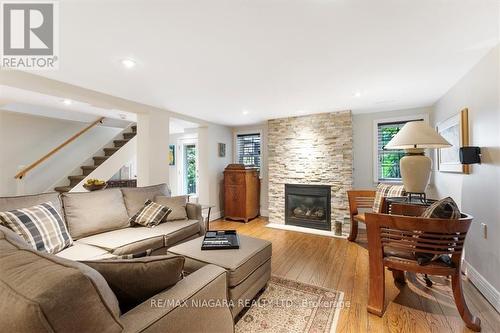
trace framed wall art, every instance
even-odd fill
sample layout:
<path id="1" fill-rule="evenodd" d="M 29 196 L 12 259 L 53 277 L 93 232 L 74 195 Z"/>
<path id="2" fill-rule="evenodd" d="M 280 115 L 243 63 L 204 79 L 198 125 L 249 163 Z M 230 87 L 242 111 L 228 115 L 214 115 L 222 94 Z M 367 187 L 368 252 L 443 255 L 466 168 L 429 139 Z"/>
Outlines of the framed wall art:
<path id="1" fill-rule="evenodd" d="M 445 138 L 453 147 L 437 149 L 437 158 L 438 170 L 441 172 L 447 172 L 469 174 L 470 172 L 470 165 L 464 165 L 460 163 L 459 152 L 460 147 L 469 146 L 469 134 L 468 109 L 466 108 L 455 115 L 438 124 L 436 128 L 437 132 Z"/>

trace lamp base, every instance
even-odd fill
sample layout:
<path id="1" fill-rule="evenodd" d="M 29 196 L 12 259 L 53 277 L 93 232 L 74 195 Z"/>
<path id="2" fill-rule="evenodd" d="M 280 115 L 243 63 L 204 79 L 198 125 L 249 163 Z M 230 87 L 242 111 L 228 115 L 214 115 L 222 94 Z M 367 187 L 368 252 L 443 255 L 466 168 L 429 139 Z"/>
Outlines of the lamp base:
<path id="1" fill-rule="evenodd" d="M 413 152 L 409 152 L 411 153 L 401 158 L 400 163 L 400 168 L 405 191 L 408 193 L 425 193 L 425 191 L 430 179 L 432 164 L 432 160 L 428 157 L 422 154 L 416 154 Z"/>

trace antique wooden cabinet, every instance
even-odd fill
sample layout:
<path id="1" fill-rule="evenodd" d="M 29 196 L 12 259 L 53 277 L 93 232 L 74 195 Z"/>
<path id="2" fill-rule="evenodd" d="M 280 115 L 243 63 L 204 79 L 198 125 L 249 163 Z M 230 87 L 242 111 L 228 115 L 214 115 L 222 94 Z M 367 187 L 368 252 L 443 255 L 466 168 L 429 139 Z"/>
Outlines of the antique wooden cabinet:
<path id="1" fill-rule="evenodd" d="M 241 164 L 229 164 L 224 171 L 224 211 L 225 219 L 242 220 L 245 222 L 259 215 L 260 201 L 260 182 L 258 170 L 254 168 L 245 168 L 245 166 Z"/>

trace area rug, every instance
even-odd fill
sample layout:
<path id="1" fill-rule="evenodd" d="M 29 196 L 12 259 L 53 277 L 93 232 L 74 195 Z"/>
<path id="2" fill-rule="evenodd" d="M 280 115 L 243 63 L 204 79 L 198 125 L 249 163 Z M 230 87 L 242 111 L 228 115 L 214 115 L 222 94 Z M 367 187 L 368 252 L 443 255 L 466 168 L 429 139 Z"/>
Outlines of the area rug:
<path id="1" fill-rule="evenodd" d="M 303 332 L 317 333 L 324 332 L 330 333 L 335 332 L 339 315 L 343 305 L 343 293 L 338 291 L 314 286 L 278 277 L 272 276 L 267 288 L 246 310 L 240 317 L 235 327 L 235 333 L 252 332 L 270 332 L 274 333 Z"/>

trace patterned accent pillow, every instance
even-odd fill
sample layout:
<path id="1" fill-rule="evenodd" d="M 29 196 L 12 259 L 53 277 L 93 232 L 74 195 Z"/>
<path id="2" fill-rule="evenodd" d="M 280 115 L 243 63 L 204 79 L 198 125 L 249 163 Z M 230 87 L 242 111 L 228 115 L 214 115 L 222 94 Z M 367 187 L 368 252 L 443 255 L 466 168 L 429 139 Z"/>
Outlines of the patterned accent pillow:
<path id="1" fill-rule="evenodd" d="M 461 216 L 461 214 L 457 204 L 451 197 L 447 197 L 436 202 L 431 205 L 422 213 L 421 217 L 430 218 L 453 219 L 459 219 Z"/>
<path id="2" fill-rule="evenodd" d="M 132 217 L 129 220 L 132 225 L 137 224 L 142 225 L 146 227 L 153 227 L 161 223 L 161 221 L 171 212 L 171 208 L 161 205 L 150 200 L 147 200 L 145 203 L 143 208 Z"/>
<path id="3" fill-rule="evenodd" d="M 431 205 L 422 213 L 421 217 L 428 218 L 451 219 L 459 219 L 461 216 L 461 214 L 457 204 L 451 197 L 447 197 L 436 202 Z M 444 255 L 434 254 L 423 252 L 415 252 L 414 254 L 416 258 L 419 265 L 425 265 L 433 261 L 440 261 L 452 267 L 452 264 L 449 255 Z M 425 237 L 425 233 L 423 233 L 421 237 Z M 438 251 L 440 249 L 434 249 Z"/>
<path id="4" fill-rule="evenodd" d="M 151 249 L 147 249 L 147 250 L 140 252 L 132 254 L 120 255 L 115 257 L 109 258 L 113 260 L 126 259 L 132 259 L 145 257 L 150 256 L 153 250 Z"/>
<path id="5" fill-rule="evenodd" d="M 382 205 L 383 198 L 388 197 L 396 197 L 407 196 L 403 185 L 397 185 L 385 184 L 379 183 L 377 187 L 373 207 L 373 212 L 380 213 L 381 209 L 382 209 L 381 205 Z"/>
<path id="6" fill-rule="evenodd" d="M 73 241 L 61 216 L 54 206 L 51 202 L 48 202 L 26 208 L 12 210 L 4 212 L 0 212 L 0 224 L 4 225 L 15 232 L 20 236 L 36 250 L 46 253 L 54 254 L 72 245 Z"/>

